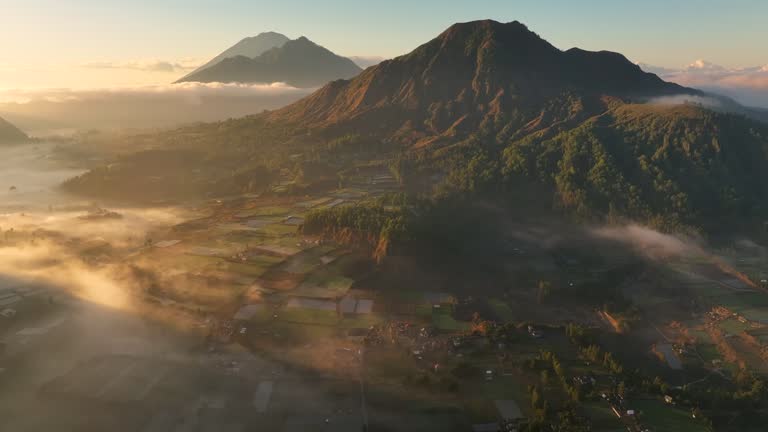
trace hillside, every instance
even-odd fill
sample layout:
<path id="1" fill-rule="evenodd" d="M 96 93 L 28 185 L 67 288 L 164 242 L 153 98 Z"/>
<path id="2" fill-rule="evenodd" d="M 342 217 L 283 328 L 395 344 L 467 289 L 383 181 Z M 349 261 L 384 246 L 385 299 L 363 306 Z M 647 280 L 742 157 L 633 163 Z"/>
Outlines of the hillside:
<path id="1" fill-rule="evenodd" d="M 177 130 L 155 138 L 161 148 L 171 142 L 177 151 L 196 149 L 184 171 L 203 170 L 210 158 L 227 161 L 229 167 L 281 166 L 291 171 L 298 161 L 321 163 L 342 173 L 361 161 L 386 161 L 408 189 L 444 198 L 488 197 L 501 205 L 514 205 L 514 191 L 534 186 L 552 194 L 536 193 L 541 203 L 587 218 L 624 217 L 667 228 L 694 227 L 707 230 L 735 228 L 738 224 L 723 224 L 723 220 L 759 223 L 768 218 L 766 179 L 763 173 L 768 171 L 768 126 L 738 114 L 718 113 L 696 104 L 648 103 L 660 96 L 703 96 L 702 92 L 666 82 L 642 70 L 618 53 L 559 50 L 518 22 L 480 21 L 455 25 L 410 53 L 369 68 L 353 79 L 333 81 L 311 95 L 285 108 L 247 118 Z M 96 171 L 71 182 L 74 190 L 97 190 L 100 179 L 109 178 L 110 184 L 130 184 L 129 177 L 144 170 L 134 163 L 125 173 Z M 198 179 L 199 184 L 215 182 L 219 179 Z M 280 57 L 280 49 L 262 55 Z"/>
<path id="2" fill-rule="evenodd" d="M 710 231 L 734 228 L 721 226 L 725 220 L 755 220 L 759 224 L 768 212 L 768 176 L 765 169 L 768 162 L 768 126 L 743 117 L 713 112 L 694 105 L 667 106 L 626 104 L 617 106 L 601 115 L 592 118 L 575 128 L 554 134 L 535 134 L 508 144 L 504 151 L 502 169 L 509 180 L 523 177 L 553 186 L 558 204 L 582 214 L 607 214 L 650 220 L 657 219 L 658 224 L 679 223 L 698 226 Z"/>
<path id="3" fill-rule="evenodd" d="M 350 78 L 358 74 L 362 69 L 349 59 L 337 55 L 303 37 L 285 43 L 281 46 L 272 48 L 253 58 L 243 55 L 226 58 L 215 64 L 191 74 L 178 81 L 213 82 L 265 83 L 283 82 L 296 87 L 316 87 L 333 80 Z"/>
<path id="4" fill-rule="evenodd" d="M 177 81 L 180 82 L 186 81 L 188 77 L 219 63 L 226 59 L 241 56 L 252 58 L 257 57 L 270 49 L 282 46 L 291 39 L 284 35 L 274 32 L 264 32 L 252 37 L 249 37 L 241 40 L 189 74 Z"/>
<path id="5" fill-rule="evenodd" d="M 7 144 L 15 144 L 25 142 L 29 140 L 29 138 L 27 135 L 12 124 L 0 117 L 0 145 Z"/>
<path id="6" fill-rule="evenodd" d="M 543 127 L 551 121 L 565 120 L 573 116 L 581 118 L 604 111 L 607 105 L 606 96 L 625 99 L 683 93 L 696 94 L 700 92 L 663 81 L 656 76 L 643 71 L 620 54 L 572 49 L 563 53 L 518 22 L 504 24 L 492 21 L 479 21 L 453 25 L 439 36 L 408 54 L 370 68 L 351 81 L 330 83 L 308 98 L 271 114 L 270 120 L 320 127 L 376 129 L 400 141 L 422 145 L 441 137 L 452 137 L 487 127 L 509 132 Z M 539 118 L 552 104 L 561 105 L 563 100 L 573 101 L 555 119 Z"/>

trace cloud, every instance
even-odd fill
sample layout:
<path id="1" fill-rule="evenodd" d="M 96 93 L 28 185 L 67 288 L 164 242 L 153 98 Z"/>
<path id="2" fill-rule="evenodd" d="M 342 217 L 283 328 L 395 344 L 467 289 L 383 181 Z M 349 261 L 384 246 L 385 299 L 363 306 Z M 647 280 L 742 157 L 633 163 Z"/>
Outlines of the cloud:
<path id="1" fill-rule="evenodd" d="M 663 258 L 695 255 L 700 256 L 704 254 L 701 239 L 679 235 L 665 234 L 644 226 L 635 224 L 620 226 L 608 226 L 592 229 L 591 233 L 599 238 L 608 239 L 625 243 L 650 258 Z"/>
<path id="2" fill-rule="evenodd" d="M 670 105 L 693 104 L 700 105 L 714 109 L 723 107 L 722 102 L 716 98 L 691 95 L 676 95 L 672 96 L 665 96 L 653 98 L 647 102 L 662 105 Z"/>
<path id="3" fill-rule="evenodd" d="M 215 121 L 258 113 L 266 109 L 276 109 L 295 101 L 310 93 L 313 89 L 300 89 L 281 83 L 261 84 L 213 83 L 181 83 L 177 84 L 81 89 L 60 88 L 46 89 L 13 89 L 0 91 L 0 115 L 29 133 L 37 136 L 77 129 L 103 129 L 166 127 L 198 121 Z"/>
<path id="4" fill-rule="evenodd" d="M 743 104 L 768 108 L 768 65 L 740 68 L 729 68 L 701 59 L 679 69 L 673 69 L 654 66 L 642 63 L 637 63 L 643 70 L 654 73 L 666 80 L 690 87 L 698 88 L 732 97 Z"/>
<path id="5" fill-rule="evenodd" d="M 178 61 L 172 61 L 153 59 L 145 59 L 143 60 L 121 61 L 95 61 L 82 64 L 81 67 L 91 69 L 116 69 L 133 70 L 151 72 L 157 72 L 174 73 L 187 72 L 195 69 L 205 62 L 198 59 L 186 59 Z"/>

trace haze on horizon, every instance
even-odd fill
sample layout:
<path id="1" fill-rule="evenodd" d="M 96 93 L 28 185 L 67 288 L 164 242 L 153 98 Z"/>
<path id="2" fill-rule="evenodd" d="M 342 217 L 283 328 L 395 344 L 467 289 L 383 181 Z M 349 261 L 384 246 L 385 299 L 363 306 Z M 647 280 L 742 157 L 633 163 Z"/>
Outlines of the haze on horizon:
<path id="1" fill-rule="evenodd" d="M 321 4 L 307 0 L 294 0 L 291 4 L 257 1 L 230 0 L 221 2 L 171 0 L 162 2 L 136 1 L 128 7 L 120 1 L 76 0 L 64 3 L 54 0 L 4 0 L 0 34 L 5 42 L 3 60 L 0 64 L 0 88 L 74 88 L 158 84 L 171 82 L 242 38 L 266 31 L 278 31 L 292 38 L 304 35 L 344 56 L 373 56 L 387 58 L 407 53 L 453 23 L 489 18 L 504 22 L 519 20 L 563 50 L 575 46 L 590 50 L 609 50 L 619 52 L 636 61 L 667 68 L 680 68 L 700 58 L 730 69 L 764 66 L 768 61 L 764 47 L 764 17 L 768 15 L 768 3 L 758 0 L 740 0 L 725 2 L 714 0 L 685 0 L 671 4 L 657 0 L 636 3 L 593 0 L 577 3 L 560 0 L 540 4 L 491 0 L 472 3 L 425 1 L 416 3 L 399 0 L 385 4 L 332 0 Z"/>
<path id="2" fill-rule="evenodd" d="M 763 17 L 768 15 L 768 3 L 752 0 L 738 0 L 733 2 L 684 0 L 672 7 L 658 0 L 635 5 L 597 0 L 575 3 L 558 0 L 539 5 L 528 2 L 483 1 L 470 6 L 457 2 L 426 1 L 411 5 L 399 0 L 385 6 L 336 0 L 319 5 L 307 0 L 295 0 L 289 7 L 301 13 L 286 14 L 286 4 L 232 0 L 223 2 L 197 1 L 133 2 L 129 8 L 117 1 L 74 0 L 65 4 L 52 0 L 4 0 L 0 36 L 7 41 L 0 67 L 0 114 L 31 133 L 44 135 L 64 130 L 117 127 L 126 116 L 119 113 L 137 104 L 163 104 L 165 112 L 179 112 L 170 119 L 147 112 L 152 121 L 130 115 L 123 127 L 158 127 L 194 121 L 208 121 L 240 116 L 278 107 L 301 97 L 309 92 L 282 85 L 171 85 L 241 39 L 270 31 L 280 32 L 293 39 L 303 35 L 338 54 L 352 58 L 364 68 L 380 60 L 408 53 L 453 23 L 489 18 L 502 22 L 518 20 L 559 48 L 617 51 L 665 80 L 729 96 L 746 105 L 768 108 L 768 58 L 762 46 Z M 101 118 L 80 109 L 93 100 L 105 105 Z"/>

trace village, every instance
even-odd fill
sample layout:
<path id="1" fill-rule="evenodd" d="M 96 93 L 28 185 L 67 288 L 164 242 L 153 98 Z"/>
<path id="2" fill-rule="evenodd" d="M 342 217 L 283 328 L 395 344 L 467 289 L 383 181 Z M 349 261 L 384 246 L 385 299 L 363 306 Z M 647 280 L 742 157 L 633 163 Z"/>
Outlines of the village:
<path id="1" fill-rule="evenodd" d="M 599 431 L 707 431 L 709 426 L 694 390 L 739 380 L 746 371 L 762 377 L 768 353 L 768 295 L 760 287 L 699 257 L 674 261 L 621 282 L 622 294 L 633 306 L 608 310 L 586 306 L 570 307 L 550 287 L 557 284 L 566 290 L 599 285 L 636 260 L 621 253 L 585 269 L 580 251 L 566 248 L 547 250 L 513 239 L 507 241 L 509 269 L 513 274 L 526 273 L 521 287 L 487 293 L 449 290 L 442 283 L 402 285 L 383 283 L 378 265 L 365 249 L 301 231 L 307 212 L 367 202 L 400 190 L 397 181 L 385 168 L 366 167 L 343 188 L 305 196 L 286 193 L 291 183 L 279 184 L 269 193 L 210 200 L 193 209 L 197 217 L 146 235 L 139 247 L 117 252 L 104 245 L 82 244 L 91 261 L 121 259 L 132 271 L 149 276 L 134 295 L 155 310 L 184 323 L 196 347 L 192 360 L 175 356 L 137 356 L 132 352 L 95 357 L 45 384 L 43 394 L 54 401 L 75 396 L 87 402 L 166 406 L 130 430 L 158 431 L 188 423 L 205 431 L 227 419 L 229 430 L 244 430 L 251 423 L 267 424 L 275 430 L 425 430 L 524 431 L 558 413 L 563 424 Z M 38 310 L 57 310 L 72 301 L 49 289 L 5 285 L 0 294 L 1 316 L 14 338 L 45 337 L 67 326 L 54 320 L 32 328 L 9 324 L 43 312 L 29 312 L 32 302 Z M 168 396 L 179 391 L 183 377 L 199 374 L 201 397 L 180 407 Z M 117 212 L 101 210 L 88 213 L 81 223 L 92 223 L 98 214 L 115 220 Z M 178 408 L 184 415 L 164 414 Z"/>

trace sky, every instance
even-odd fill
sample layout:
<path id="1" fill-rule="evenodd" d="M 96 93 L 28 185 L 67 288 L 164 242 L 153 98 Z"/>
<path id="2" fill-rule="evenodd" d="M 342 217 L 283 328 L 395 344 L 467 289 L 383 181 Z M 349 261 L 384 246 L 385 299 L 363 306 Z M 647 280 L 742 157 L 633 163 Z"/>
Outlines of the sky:
<path id="1" fill-rule="evenodd" d="M 518 20 L 562 50 L 576 46 L 586 49 L 619 51 L 634 61 L 666 68 L 682 68 L 699 58 L 732 69 L 767 65 L 768 0 L 543 0 L 533 1 L 499 0 L 390 0 L 386 1 L 342 0 L 129 0 L 0 0 L 0 89 L 36 87 L 96 87 L 159 84 L 172 81 L 243 38 L 265 31 L 278 31 L 292 38 L 303 35 L 341 55 L 392 57 L 406 53 L 434 37 L 454 22 L 488 18 L 503 21 Z"/>

